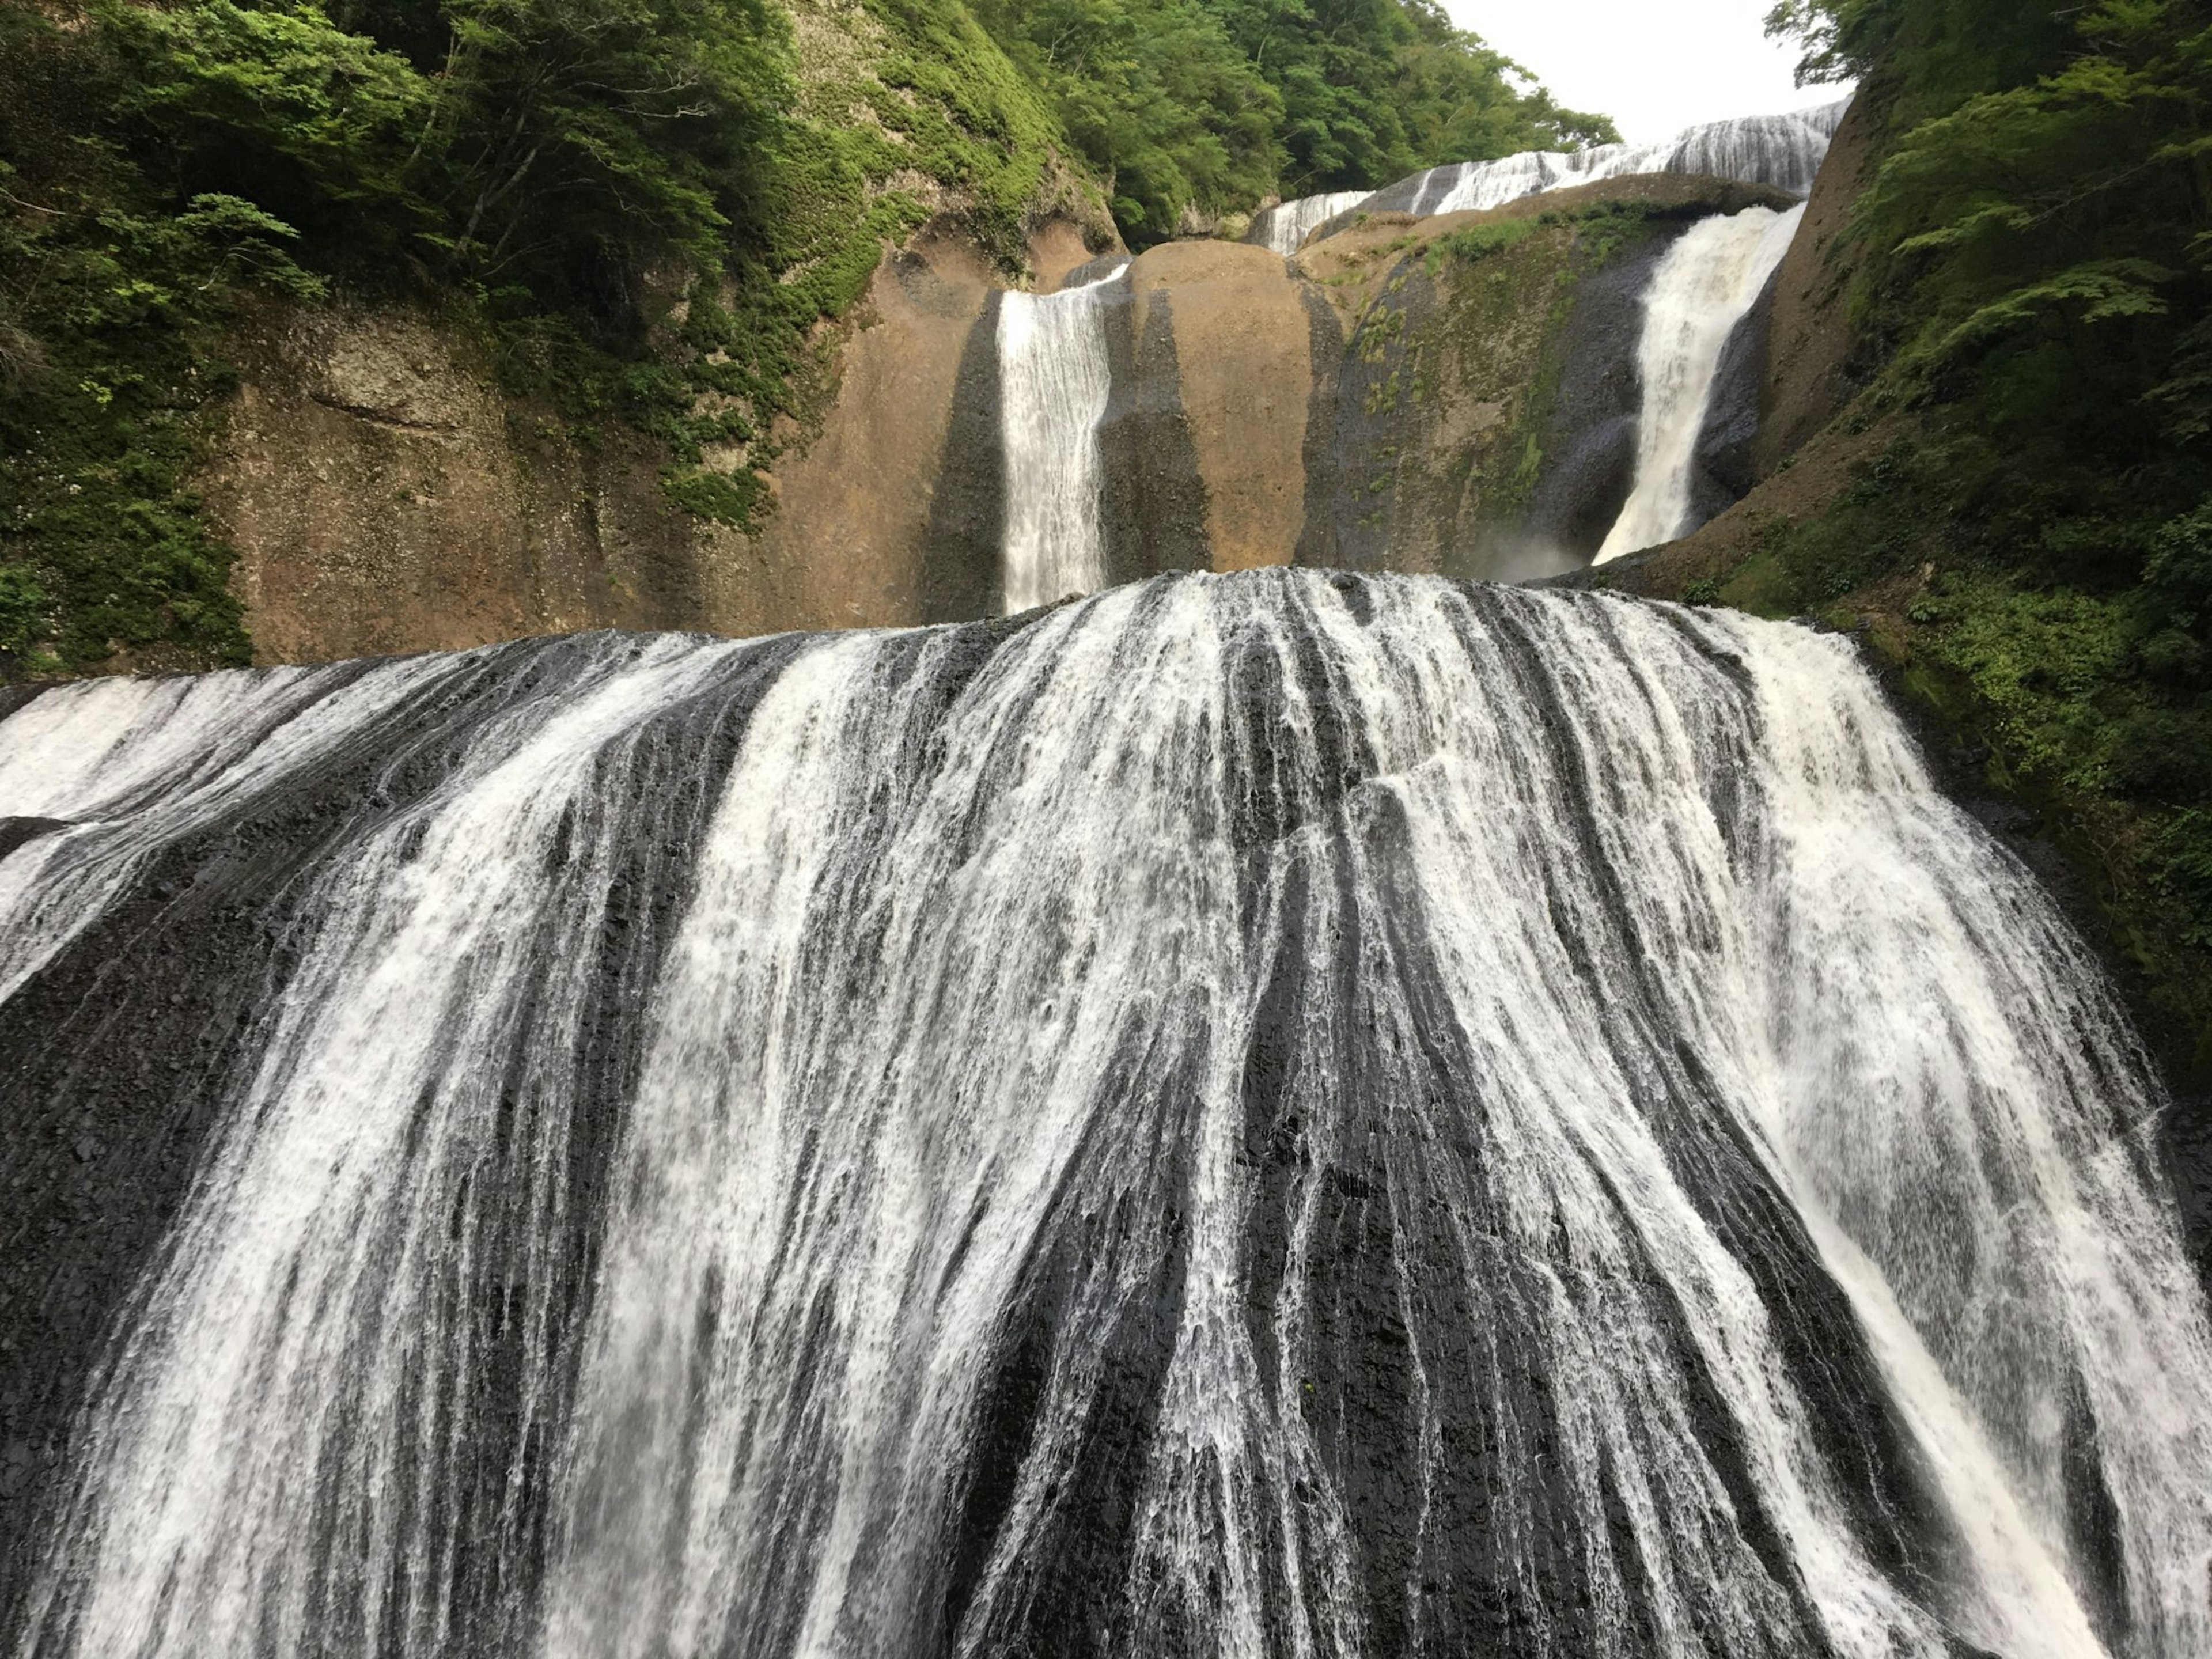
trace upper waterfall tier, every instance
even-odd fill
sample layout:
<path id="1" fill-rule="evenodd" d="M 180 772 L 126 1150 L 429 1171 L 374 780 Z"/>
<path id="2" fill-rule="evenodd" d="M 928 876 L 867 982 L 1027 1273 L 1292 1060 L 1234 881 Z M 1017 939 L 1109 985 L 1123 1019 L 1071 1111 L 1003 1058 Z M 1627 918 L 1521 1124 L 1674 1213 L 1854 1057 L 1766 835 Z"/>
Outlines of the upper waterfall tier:
<path id="1" fill-rule="evenodd" d="M 1294 198 L 1256 214 L 1245 240 L 1286 257 L 1296 253 L 1310 232 L 1327 221 L 1352 210 L 1368 199 L 1370 191 L 1352 191 Z"/>
<path id="2" fill-rule="evenodd" d="M 1108 287 L 1127 277 L 1118 273 L 1051 295 L 1007 294 L 1001 303 L 998 327 L 1006 514 L 1004 551 L 1005 608 L 1011 614 L 1107 585 L 1107 564 L 1101 523 L 1103 478 L 1099 435 L 1112 391 L 1106 319 Z"/>
<path id="3" fill-rule="evenodd" d="M 1727 1659 L 2196 1659 L 2211 1650 L 2212 1338 L 2146 1146 L 2160 1099 L 2100 970 L 2028 875 L 1939 794 L 1848 641 L 1796 628 L 1595 596 L 1276 571 L 1158 579 L 1010 623 L 737 641 L 600 635 L 307 671 L 57 688 L 0 720 L 0 801 L 38 818 L 0 861 L 0 1111 L 10 1207 L 0 1402 L 33 1467 L 0 1555 L 0 1637 L 22 1659 L 228 1655 L 1290 1655 Z"/>
<path id="4" fill-rule="evenodd" d="M 1422 216 L 1494 208 L 1522 198 L 1611 179 L 1655 173 L 1698 174 L 1770 186 L 1802 196 L 1808 193 L 1850 104 L 1844 102 L 1784 115 L 1747 118 L 1698 125 L 1656 144 L 1609 144 L 1577 152 L 1528 152 L 1496 161 L 1447 165 L 1418 173 L 1377 191 L 1348 200 L 1338 196 L 1299 198 L 1261 216 L 1247 240 L 1273 245 L 1297 226 L 1297 240 L 1282 252 L 1294 252 L 1308 235 L 1355 212 L 1403 212 Z M 1340 203 L 1324 213 L 1312 204 Z"/>
<path id="5" fill-rule="evenodd" d="M 1630 497 L 1598 554 L 1599 563 L 1670 541 L 1698 526 L 1692 483 L 1727 348 L 1778 270 L 1805 216 L 1802 206 L 1783 214 L 1762 207 L 1703 221 L 1676 242 L 1658 264 L 1644 301 L 1644 321 L 1638 359 L 1642 397 L 1635 480 Z"/>

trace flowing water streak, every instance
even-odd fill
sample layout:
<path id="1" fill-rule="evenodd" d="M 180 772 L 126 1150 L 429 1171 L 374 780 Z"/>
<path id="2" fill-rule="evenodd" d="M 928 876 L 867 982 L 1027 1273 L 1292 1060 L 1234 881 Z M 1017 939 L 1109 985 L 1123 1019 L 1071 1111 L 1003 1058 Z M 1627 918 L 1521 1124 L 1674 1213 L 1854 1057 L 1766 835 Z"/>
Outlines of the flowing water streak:
<path id="1" fill-rule="evenodd" d="M 1525 152 L 1496 161 L 1447 165 L 1429 170 L 1373 193 L 1352 192 L 1293 199 L 1259 216 L 1248 239 L 1285 255 L 1294 253 L 1313 231 L 1356 208 L 1408 212 L 1417 216 L 1493 209 L 1524 198 L 1613 179 L 1653 173 L 1698 174 L 1768 185 L 1799 195 L 1808 195 L 1849 104 L 1848 100 L 1825 107 L 1781 115 L 1735 119 L 1697 126 L 1657 143 L 1604 145 L 1575 152 Z"/>
<path id="2" fill-rule="evenodd" d="M 1740 118 L 1697 126 L 1657 143 L 1605 145 L 1572 153 L 1528 152 L 1494 161 L 1439 167 L 1378 193 L 1376 199 L 1421 216 L 1494 208 L 1525 197 L 1616 178 L 1656 173 L 1701 174 L 1775 187 L 1801 195 L 1809 193 L 1849 102 L 1782 115 Z"/>
<path id="3" fill-rule="evenodd" d="M 55 688 L 0 725 L 0 776 L 7 777 L 6 817 L 55 820 L 58 826 L 0 861 L 0 999 L 3 999 L 94 920 L 153 852 L 282 782 L 383 715 L 438 670 L 434 659 L 421 659 L 364 677 L 360 664 L 95 683 Z"/>
<path id="4" fill-rule="evenodd" d="M 513 1515 L 460 1516 L 465 1449 L 453 1435 L 487 1358 L 471 1278 L 489 1269 L 503 1316 L 532 1326 L 536 1358 L 553 1347 L 548 1310 L 563 1297 L 556 1252 L 519 1264 L 471 1261 L 484 1212 L 513 1207 L 541 1244 L 556 1237 L 571 1100 L 559 1097 L 622 835 L 601 798 L 619 799 L 642 724 L 708 683 L 734 648 L 667 636 L 638 651 L 614 641 L 556 689 L 489 719 L 456 773 L 426 801 L 348 848 L 325 873 L 307 960 L 270 1019 L 259 1063 L 199 1177 L 163 1283 L 130 1334 L 102 1390 L 112 1403 L 88 1449 L 88 1487 L 100 1500 L 68 1517 L 70 1557 L 90 1574 L 90 1594 L 58 1613 L 76 1653 L 440 1652 L 449 1639 L 459 1551 L 519 1554 Z M 542 1443 L 550 1437 L 543 1375 L 524 1375 L 501 1410 Z M 466 658 L 377 665 L 368 679 L 386 702 Z M 297 686 L 281 672 L 261 685 L 280 708 Z M 497 1121 L 518 1109 L 531 1127 L 516 1144 Z"/>
<path id="5" fill-rule="evenodd" d="M 1310 233 L 1327 221 L 1358 205 L 1373 193 L 1364 190 L 1316 195 L 1286 201 L 1258 215 L 1247 238 L 1286 258 L 1297 254 Z"/>
<path id="6" fill-rule="evenodd" d="M 2015 1659 L 2191 1659 L 2212 1648 L 2203 1577 L 2212 1544 L 2212 1340 L 2170 1212 L 2142 1173 L 2159 1097 L 2106 983 L 2030 878 L 1940 795 L 1844 640 L 1609 598 L 1272 572 L 1156 580 L 1000 631 L 975 628 L 750 646 L 614 642 L 477 729 L 454 776 L 329 866 L 313 945 L 104 1392 L 33 1656 L 362 1651 L 511 1655 L 1126 1652 L 1942 1657 L 1954 1637 Z M 741 672 L 764 683 L 679 891 L 685 914 L 650 1001 L 641 1073 L 618 1102 L 566 1097 L 562 1054 L 621 845 L 665 834 L 635 756 L 659 710 L 728 698 Z M 477 1358 L 454 1300 L 480 1279 L 528 1313 L 515 1397 L 566 1445 L 507 1478 L 555 1486 L 541 1590 L 503 1531 L 441 1532 L 439 1491 L 477 1450 L 459 1407 Z M 562 1323 L 550 1245 L 494 1261 L 457 1218 L 505 1193 L 527 1239 L 554 1231 L 574 1124 L 624 1112 L 590 1300 Z M 530 1130 L 501 1150 L 487 1123 L 519 1088 Z"/>
<path id="7" fill-rule="evenodd" d="M 1727 345 L 1785 258 L 1806 210 L 1801 207 L 1781 214 L 1761 207 L 1702 221 L 1678 240 L 1660 262 L 1645 299 L 1645 320 L 1638 353 L 1643 404 L 1639 416 L 1637 470 L 1631 495 L 1597 556 L 1600 563 L 1673 540 L 1692 528 L 1693 484 L 1698 451 Z"/>
<path id="8" fill-rule="evenodd" d="M 1009 292 L 1002 299 L 998 336 L 1006 485 L 1005 608 L 1009 615 L 1101 588 L 1107 581 L 1101 514 L 1102 465 L 1098 432 L 1111 396 L 1111 377 L 1105 328 L 1109 286 L 1127 279 L 1121 270 L 1099 281 L 1045 296 Z"/>
<path id="9" fill-rule="evenodd" d="M 1565 154 L 1532 152 L 1495 161 L 1436 169 L 1420 182 L 1414 212 L 1437 214 L 1493 208 L 1523 197 L 1611 179 L 1655 173 L 1702 174 L 1808 194 L 1848 103 L 1803 112 L 1724 121 L 1692 128 L 1657 144 L 1617 144 Z"/>

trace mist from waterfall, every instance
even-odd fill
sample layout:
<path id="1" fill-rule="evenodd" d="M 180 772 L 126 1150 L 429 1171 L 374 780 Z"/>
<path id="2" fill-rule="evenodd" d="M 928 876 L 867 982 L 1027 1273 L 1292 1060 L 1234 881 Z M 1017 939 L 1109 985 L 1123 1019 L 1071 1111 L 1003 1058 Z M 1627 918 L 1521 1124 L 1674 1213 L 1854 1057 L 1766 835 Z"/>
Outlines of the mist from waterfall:
<path id="1" fill-rule="evenodd" d="M 178 1212 L 121 1312 L 47 1522 L 21 1659 L 283 1655 L 1504 1655 L 2191 1659 L 2212 1650 L 2212 1335 L 2149 1150 L 2163 1099 L 2103 974 L 2030 876 L 1940 793 L 1847 640 L 1735 616 L 1585 595 L 1284 570 L 1155 579 L 1024 621 L 743 642 L 599 635 L 379 664 L 55 688 L 0 723 L 0 795 L 66 819 L 25 848 L 82 908 L 9 905 L 0 1040 L 82 1042 L 61 1083 L 0 1073 L 0 1112 L 69 1115 L 132 1072 L 79 1030 L 158 1030 L 177 973 L 260 987 Z M 258 921 L 269 960 L 201 949 L 200 891 Z M 91 952 L 112 1006 L 21 1022 Z"/>
<path id="2" fill-rule="evenodd" d="M 998 326 L 1001 423 L 1006 503 L 1003 553 L 1005 611 L 1012 614 L 1103 587 L 1108 580 L 1101 513 L 1103 471 L 1098 431 L 1113 391 L 1105 325 L 1109 289 L 1127 278 L 1121 272 L 1049 295 L 1009 293 L 1003 297 Z"/>
<path id="3" fill-rule="evenodd" d="M 1693 483 L 1698 449 L 1728 343 L 1760 298 L 1788 252 L 1806 212 L 1802 206 L 1781 214 L 1763 207 L 1701 222 L 1680 238 L 1661 259 L 1647 295 L 1638 361 L 1643 402 L 1638 422 L 1637 464 L 1631 495 L 1596 556 L 1599 564 L 1670 541 L 1693 529 Z"/>

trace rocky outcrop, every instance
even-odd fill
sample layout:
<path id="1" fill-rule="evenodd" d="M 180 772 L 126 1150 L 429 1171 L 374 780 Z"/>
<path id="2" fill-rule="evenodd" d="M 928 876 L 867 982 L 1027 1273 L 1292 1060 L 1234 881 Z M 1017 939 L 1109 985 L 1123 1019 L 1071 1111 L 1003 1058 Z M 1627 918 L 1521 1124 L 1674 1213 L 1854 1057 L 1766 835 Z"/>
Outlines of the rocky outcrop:
<path id="1" fill-rule="evenodd" d="M 1316 295 L 1281 258 L 1262 248 L 1226 242 L 1172 243 L 1151 250 L 1133 263 L 1130 279 L 1139 315 L 1169 320 L 1177 377 L 1175 392 L 1203 490 L 1204 562 L 1218 571 L 1288 562 L 1307 514 L 1308 483 L 1304 459 L 1312 388 L 1334 358 L 1333 340 L 1315 334 Z"/>
<path id="2" fill-rule="evenodd" d="M 968 479 L 947 480 L 945 471 L 963 356 L 1000 283 L 986 261 L 963 239 L 942 233 L 925 235 L 885 260 L 841 356 L 837 389 L 818 429 L 810 434 L 787 425 L 778 433 L 787 455 L 773 473 L 775 509 L 755 540 L 722 531 L 716 538 L 736 577 L 727 582 L 722 615 L 759 611 L 757 625 L 726 631 L 908 624 L 924 619 L 923 568 L 939 493 L 949 483 L 956 500 L 971 489 Z M 1066 254 L 1055 238 L 1048 256 Z"/>
<path id="3" fill-rule="evenodd" d="M 1849 231 L 1853 207 L 1880 167 L 1884 105 L 1874 97 L 1856 99 L 1842 122 L 1808 201 L 1805 220 L 1775 279 L 1763 338 L 1765 343 L 1758 428 L 1747 445 L 1750 479 L 1769 478 L 1850 402 L 1874 371 L 1873 356 L 1851 322 L 1846 297 L 1858 264 Z"/>
<path id="4" fill-rule="evenodd" d="M 1602 542 L 1633 483 L 1641 298 L 1653 267 L 1674 238 L 1700 217 L 1788 201 L 1769 188 L 1686 176 L 1654 176 L 1581 186 L 1482 212 L 1422 218 L 1382 213 L 1307 249 L 1297 262 L 1323 290 L 1348 337 L 1340 368 L 1317 392 L 1309 464 L 1314 503 L 1297 547 L 1299 562 L 1356 568 L 1437 572 L 1466 579 L 1517 580 L 1585 564 Z"/>
<path id="5" fill-rule="evenodd" d="M 1289 562 L 1514 580 L 1587 561 L 1602 540 L 1633 482 L 1642 295 L 1654 264 L 1674 236 L 1699 217 L 1788 199 L 1771 191 L 1705 179 L 1666 177 L 1617 181 L 1478 213 L 1427 219 L 1376 215 L 1288 259 L 1251 244 L 1182 242 L 1072 270 L 1066 282 L 1099 283 L 1115 389 L 1098 432 L 1108 574 L 1116 581 L 1175 568 L 1239 569 Z M 972 326 L 932 512 L 923 615 L 938 622 L 981 615 L 1005 590 L 1000 559 L 1007 488 L 995 307 L 988 304 Z"/>
<path id="6" fill-rule="evenodd" d="M 1005 275 L 947 218 L 886 255 L 862 304 L 837 328 L 833 374 L 811 420 L 778 424 L 771 512 L 751 537 L 687 517 L 665 499 L 655 451 L 609 432 L 592 442 L 497 392 L 469 336 L 424 314 L 334 306 L 270 318 L 240 347 L 243 377 L 227 441 L 205 485 L 210 512 L 240 554 L 236 579 L 264 661 L 311 661 L 611 625 L 738 634 L 967 619 L 1001 608 L 1006 477 L 995 348 Z M 1215 240 L 1167 243 L 1133 260 L 1091 257 L 1095 230 L 1048 219 L 1028 249 L 1037 290 L 1114 278 L 1103 300 L 1113 390 L 1098 431 L 1105 568 L 1115 581 L 1175 568 L 1303 564 L 1517 580 L 1587 562 L 1632 486 L 1639 393 L 1634 368 L 1644 287 L 1670 240 L 1698 217 L 1784 199 L 1766 189 L 1682 175 L 1614 179 L 1477 212 L 1424 218 L 1370 214 L 1288 259 L 1261 246 Z M 1768 301 L 1790 349 L 1739 364 L 1752 427 L 1723 445 L 1748 485 L 1770 402 L 1802 419 L 1822 395 L 1814 301 L 1782 283 Z"/>
<path id="7" fill-rule="evenodd" d="M 548 426 L 538 429 L 496 393 L 465 338 L 424 314 L 337 306 L 271 317 L 237 343 L 242 379 L 216 462 L 204 484 L 208 512 L 240 555 L 234 572 L 263 661 L 309 661 L 404 650 L 464 647 L 526 633 L 613 625 L 659 626 L 700 611 L 686 524 L 662 504 L 649 467 L 631 455 L 588 453 Z"/>

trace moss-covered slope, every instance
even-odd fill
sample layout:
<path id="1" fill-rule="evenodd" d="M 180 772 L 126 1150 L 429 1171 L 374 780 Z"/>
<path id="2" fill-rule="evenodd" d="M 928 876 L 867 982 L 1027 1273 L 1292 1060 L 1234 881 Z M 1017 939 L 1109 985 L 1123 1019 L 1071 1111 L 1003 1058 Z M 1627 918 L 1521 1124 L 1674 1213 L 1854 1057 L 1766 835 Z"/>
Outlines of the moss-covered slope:
<path id="1" fill-rule="evenodd" d="M 1308 517 L 1297 553 L 1300 563 L 1380 570 L 1437 572 L 1469 579 L 1512 579 L 1571 567 L 1594 555 L 1632 487 L 1638 393 L 1634 368 L 1643 293 L 1652 268 L 1674 238 L 1700 217 L 1788 201 L 1765 189 L 1688 176 L 1613 180 L 1482 212 L 1417 220 L 1382 214 L 1309 247 L 1297 262 L 1312 279 L 1344 343 L 1340 364 L 1319 385 L 1308 441 Z"/>

